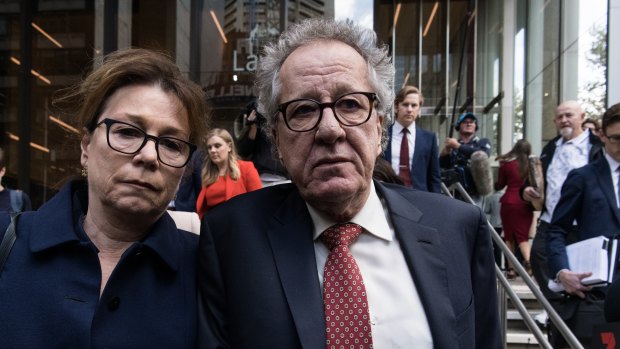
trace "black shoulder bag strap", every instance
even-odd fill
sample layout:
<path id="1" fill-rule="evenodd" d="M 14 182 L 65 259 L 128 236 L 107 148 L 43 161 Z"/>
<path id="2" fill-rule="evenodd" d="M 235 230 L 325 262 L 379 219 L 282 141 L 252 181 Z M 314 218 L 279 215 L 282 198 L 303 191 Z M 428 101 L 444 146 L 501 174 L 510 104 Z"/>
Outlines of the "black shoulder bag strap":
<path id="1" fill-rule="evenodd" d="M 21 212 L 16 213 L 11 213 L 10 216 L 11 218 L 10 223 L 7 228 L 4 236 L 2 241 L 0 245 L 0 273 L 1 273 L 8 258 L 10 252 L 13 246 L 16 239 L 16 225 L 17 219 Z"/>

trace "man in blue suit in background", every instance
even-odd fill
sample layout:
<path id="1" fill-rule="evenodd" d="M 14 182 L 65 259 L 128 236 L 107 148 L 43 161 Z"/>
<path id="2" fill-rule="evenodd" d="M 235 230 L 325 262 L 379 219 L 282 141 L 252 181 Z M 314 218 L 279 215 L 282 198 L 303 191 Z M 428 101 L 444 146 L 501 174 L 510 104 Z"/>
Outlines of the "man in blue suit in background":
<path id="1" fill-rule="evenodd" d="M 620 103 L 614 105 L 607 110 L 603 117 L 601 139 L 604 144 L 604 156 L 582 167 L 571 171 L 563 184 L 559 201 L 554 211 L 546 241 L 548 257 L 549 274 L 562 284 L 569 295 L 585 298 L 588 293 L 591 299 L 600 299 L 605 297 L 604 291 L 584 285 L 580 281 L 591 275 L 591 271 L 571 271 L 566 253 L 567 237 L 573 226 L 573 222 L 577 221 L 577 240 L 583 240 L 602 235 L 611 237 L 620 233 L 620 205 L 618 187 L 620 164 Z M 586 334 L 585 338 L 578 338 L 587 344 L 590 339 L 591 332 Z M 601 308 L 598 321 L 605 322 Z"/>
<path id="2" fill-rule="evenodd" d="M 437 137 L 432 133 L 417 127 L 415 122 L 419 115 L 424 99 L 420 91 L 415 86 L 406 86 L 400 90 L 395 99 L 396 117 L 395 123 L 388 128 L 389 141 L 384 153 L 384 158 L 390 162 L 395 172 L 403 181 L 406 186 L 421 190 L 439 193 L 441 189 L 441 179 L 439 167 Z M 407 141 L 403 144 L 404 137 Z"/>

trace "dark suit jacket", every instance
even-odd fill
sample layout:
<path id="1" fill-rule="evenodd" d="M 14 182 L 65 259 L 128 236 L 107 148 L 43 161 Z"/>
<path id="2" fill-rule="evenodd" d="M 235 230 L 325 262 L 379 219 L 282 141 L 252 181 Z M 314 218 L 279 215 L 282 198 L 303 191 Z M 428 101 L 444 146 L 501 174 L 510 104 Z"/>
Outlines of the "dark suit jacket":
<path id="1" fill-rule="evenodd" d="M 571 171 L 563 185 L 561 197 L 554 211 L 550 229 L 547 234 L 547 247 L 550 275 L 556 275 L 559 270 L 569 267 L 566 252 L 566 237 L 575 219 L 578 224 L 578 240 L 583 240 L 601 235 L 610 236 L 620 233 L 620 211 L 617 205 L 611 176 L 608 163 L 604 156 L 587 165 Z"/>
<path id="2" fill-rule="evenodd" d="M 326 348 L 325 329 L 321 289 L 318 278 L 313 239 L 313 224 L 305 204 L 294 184 L 285 184 L 256 191 L 234 198 L 210 211 L 202 221 L 199 257 L 199 280 L 201 295 L 199 340 L 202 348 Z M 485 217 L 478 207 L 439 195 L 414 190 L 400 186 L 375 182 L 379 196 L 385 199 L 393 225 L 426 313 L 436 348 L 501 348 L 494 267 L 489 234 Z M 450 219 L 446 219 L 446 212 L 450 212 Z"/>
<path id="3" fill-rule="evenodd" d="M 416 131 L 414 152 L 410 171 L 412 184 L 413 188 L 426 191 L 440 193 L 441 191 L 441 177 L 439 167 L 437 138 L 434 133 L 429 132 L 416 126 Z M 388 128 L 389 141 L 383 156 L 391 165 L 392 154 L 391 149 L 393 125 Z M 400 154 L 394 154 L 399 157 Z"/>

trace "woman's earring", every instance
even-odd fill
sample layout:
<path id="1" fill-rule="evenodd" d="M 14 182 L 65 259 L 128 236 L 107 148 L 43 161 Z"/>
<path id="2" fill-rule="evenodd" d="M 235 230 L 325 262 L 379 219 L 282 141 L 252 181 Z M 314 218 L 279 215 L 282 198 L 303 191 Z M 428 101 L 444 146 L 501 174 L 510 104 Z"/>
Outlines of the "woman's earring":
<path id="1" fill-rule="evenodd" d="M 82 177 L 86 177 L 88 176 L 88 172 L 86 164 L 82 169 L 81 172 Z"/>

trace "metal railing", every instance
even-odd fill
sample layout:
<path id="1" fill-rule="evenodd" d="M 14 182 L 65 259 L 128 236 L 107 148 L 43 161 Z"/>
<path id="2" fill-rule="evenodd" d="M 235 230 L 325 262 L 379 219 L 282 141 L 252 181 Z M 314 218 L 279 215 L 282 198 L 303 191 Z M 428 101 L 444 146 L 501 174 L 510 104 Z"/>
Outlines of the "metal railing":
<path id="1" fill-rule="evenodd" d="M 571 348 L 576 349 L 582 349 L 584 348 L 566 324 L 551 305 L 522 265 L 519 262 L 516 257 L 508 247 L 492 225 L 486 220 L 493 240 L 500 249 L 502 253 L 531 291 L 536 299 L 543 307 L 547 313 L 550 319 Z M 536 338 L 540 347 L 552 349 L 552 346 L 527 310 L 525 306 L 521 300 L 511 287 L 508 281 L 500 268 L 496 264 L 496 276 L 501 286 L 498 290 L 498 295 L 500 311 L 500 320 L 502 328 L 502 335 L 506 344 L 506 340 L 507 318 L 506 320 L 507 307 L 506 294 L 510 298 L 528 328 Z M 465 202 L 476 204 L 458 181 L 449 188 L 442 182 L 442 192 L 450 197 L 454 197 L 453 192 L 458 192 Z"/>

